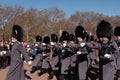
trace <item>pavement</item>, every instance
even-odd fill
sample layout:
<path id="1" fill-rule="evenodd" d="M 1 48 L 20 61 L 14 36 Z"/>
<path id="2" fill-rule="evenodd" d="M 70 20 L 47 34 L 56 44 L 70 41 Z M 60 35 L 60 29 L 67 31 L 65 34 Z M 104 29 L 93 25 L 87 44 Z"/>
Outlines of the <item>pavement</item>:
<path id="1" fill-rule="evenodd" d="M 31 74 L 30 71 L 32 66 L 28 65 L 29 64 L 24 63 L 24 68 L 27 72 L 26 73 L 26 80 L 43 80 L 47 80 L 48 76 L 48 74 L 47 73 L 42 75 L 43 76 L 36 76 L 39 74 L 36 74 L 40 71 L 36 71 L 35 73 Z M 0 80 L 5 80 L 7 72 L 9 68 L 10 67 L 8 67 L 4 69 L 0 69 Z M 51 80 L 57 80 L 54 75 L 54 78 Z M 30 78 L 31 78 L 32 79 L 30 79 Z"/>

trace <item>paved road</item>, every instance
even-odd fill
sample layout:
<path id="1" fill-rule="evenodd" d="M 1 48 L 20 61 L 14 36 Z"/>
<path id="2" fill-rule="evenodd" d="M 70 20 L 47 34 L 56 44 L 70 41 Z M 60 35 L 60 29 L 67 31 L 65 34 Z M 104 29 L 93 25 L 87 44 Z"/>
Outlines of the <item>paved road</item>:
<path id="1" fill-rule="evenodd" d="M 35 72 L 34 74 L 30 74 L 30 72 L 29 72 L 32 66 L 30 66 L 25 63 L 24 65 L 24 69 L 28 71 L 25 73 L 29 76 L 27 77 L 31 77 L 33 79 L 27 79 L 26 77 L 26 80 L 47 80 L 48 74 L 47 73 L 39 77 L 38 78 L 37 73 L 40 71 Z M 0 80 L 5 80 L 7 72 L 9 68 L 8 66 L 6 69 L 1 69 L 0 72 Z M 56 79 L 54 76 L 53 80 L 57 80 Z"/>

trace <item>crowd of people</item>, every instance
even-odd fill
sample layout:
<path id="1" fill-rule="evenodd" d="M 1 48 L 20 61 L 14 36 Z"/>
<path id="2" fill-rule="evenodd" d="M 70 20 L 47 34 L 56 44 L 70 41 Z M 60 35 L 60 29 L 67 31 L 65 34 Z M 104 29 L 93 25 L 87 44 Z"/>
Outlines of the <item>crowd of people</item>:
<path id="1" fill-rule="evenodd" d="M 16 25 L 13 26 L 12 38 L 12 42 L 10 43 L 5 42 L 5 43 L 1 42 L 0 49 L 0 68 L 4 68 L 8 66 L 9 65 L 11 66 L 6 77 L 6 80 L 25 80 L 24 77 L 23 68 L 21 72 L 21 70 L 20 69 L 24 67 L 22 66 L 22 62 L 26 60 L 30 66 L 31 64 L 32 66 L 30 73 L 34 74 L 35 71 L 39 71 L 38 76 L 38 77 L 44 74 L 45 73 L 49 73 L 48 80 L 52 80 L 53 76 L 57 76 L 56 77 L 57 80 L 117 80 L 120 76 L 120 30 L 120 26 L 115 27 L 115 29 L 113 29 L 112 25 L 108 22 L 104 20 L 103 20 L 98 23 L 96 33 L 97 39 L 95 39 L 94 35 L 90 34 L 86 31 L 82 25 L 77 26 L 74 33 L 70 33 L 66 31 L 63 31 L 60 37 L 55 34 L 55 33 L 51 34 L 51 36 L 45 36 L 42 38 L 39 34 L 35 36 L 36 42 L 34 43 L 26 43 L 22 42 L 22 31 L 20 26 Z M 14 76 L 11 74 L 15 74 Z M 9 56 L 12 55 L 11 57 Z"/>
<path id="2" fill-rule="evenodd" d="M 4 69 L 8 66 L 10 65 L 10 56 L 8 56 L 7 57 L 6 52 L 10 50 L 10 46 L 8 42 L 5 42 L 1 41 L 0 44 L 0 69 Z"/>

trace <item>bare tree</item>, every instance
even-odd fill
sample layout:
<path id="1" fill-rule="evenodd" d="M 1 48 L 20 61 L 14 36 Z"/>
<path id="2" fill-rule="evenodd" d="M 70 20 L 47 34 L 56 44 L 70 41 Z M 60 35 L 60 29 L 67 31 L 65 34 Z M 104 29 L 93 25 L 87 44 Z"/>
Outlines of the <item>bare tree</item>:
<path id="1" fill-rule="evenodd" d="M 68 18 L 65 17 L 65 12 L 56 8 L 51 8 L 40 10 L 39 10 L 32 8 L 25 11 L 23 7 L 20 6 L 16 7 L 17 6 L 13 7 L 9 6 L 7 7 L 3 7 L 1 4 L 0 7 L 0 33 L 2 37 L 0 37 L 0 40 L 2 40 L 3 35 L 3 31 L 4 33 L 5 40 L 8 40 L 10 37 L 12 26 L 15 24 L 17 24 L 23 27 L 24 31 L 24 41 L 30 42 L 28 41 L 34 41 L 36 35 L 41 35 L 43 37 L 44 35 L 48 35 L 49 37 L 52 33 L 56 33 L 59 37 L 61 32 L 64 30 L 69 31 L 67 32 L 75 34 L 74 33 L 76 26 L 81 25 L 85 28 L 88 33 L 92 32 L 91 33 L 96 36 L 96 27 L 99 22 L 104 19 L 105 20 L 109 21 L 112 25 L 113 26 L 115 27 L 120 25 L 120 16 L 105 16 L 105 15 L 92 12 L 81 12 L 77 11 Z"/>

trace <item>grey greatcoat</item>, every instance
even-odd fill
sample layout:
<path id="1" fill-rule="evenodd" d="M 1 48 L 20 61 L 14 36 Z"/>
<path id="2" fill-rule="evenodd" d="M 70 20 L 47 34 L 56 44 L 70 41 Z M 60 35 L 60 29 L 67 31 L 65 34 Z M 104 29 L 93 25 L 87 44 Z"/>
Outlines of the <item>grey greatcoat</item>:
<path id="1" fill-rule="evenodd" d="M 72 67 L 76 67 L 76 61 L 77 57 L 76 53 L 77 49 L 77 44 L 73 43 L 69 43 L 68 46 L 69 46 L 71 51 L 70 52 L 70 66 Z"/>
<path id="2" fill-rule="evenodd" d="M 42 45 L 43 44 L 39 43 L 37 49 L 37 53 L 33 62 L 32 66 L 39 67 L 43 66 L 42 65 L 43 56 L 42 53 Z"/>
<path id="3" fill-rule="evenodd" d="M 102 53 L 102 48 L 105 46 L 102 46 L 107 44 L 105 43 L 101 43 L 100 46 L 100 54 L 99 52 L 100 58 L 100 64 L 99 62 L 100 66 L 100 72 L 101 76 L 100 74 L 100 80 L 114 80 L 114 75 L 116 71 L 117 68 L 116 63 L 116 59 L 120 56 L 119 51 L 119 50 L 116 43 L 114 41 L 110 44 L 112 45 L 110 51 L 109 51 L 111 54 L 110 53 L 111 57 L 109 58 L 105 58 L 104 60 L 104 57 L 101 57 Z M 105 54 L 108 53 L 107 51 Z M 104 51 L 105 51 L 105 50 L 104 49 Z"/>
<path id="4" fill-rule="evenodd" d="M 12 48 L 11 55 L 11 62 L 10 67 L 7 74 L 6 79 L 7 80 L 25 80 L 25 75 L 23 65 L 23 57 L 27 62 L 31 60 L 30 59 L 26 51 L 23 47 L 21 43 L 20 45 L 20 42 L 15 42 Z"/>
<path id="5" fill-rule="evenodd" d="M 120 56 L 118 57 L 117 58 L 117 67 L 119 71 L 120 69 Z M 117 45 L 119 49 L 119 56 L 120 54 L 120 40 L 116 40 Z"/>
<path id="6" fill-rule="evenodd" d="M 88 66 L 89 63 L 88 62 L 88 53 L 87 49 L 85 45 L 83 46 L 84 43 L 87 44 L 84 42 L 79 42 L 78 45 L 77 57 L 77 61 L 78 71 L 79 80 L 85 80 L 86 79 L 86 75 L 88 68 L 89 64 Z"/>
<path id="7" fill-rule="evenodd" d="M 98 48 L 98 44 L 96 42 L 92 41 L 87 43 L 89 55 L 91 60 L 92 58 L 93 60 L 98 58 L 97 57 L 96 51 Z"/>
<path id="8" fill-rule="evenodd" d="M 66 46 L 65 47 L 64 45 L 63 47 L 63 43 L 61 46 L 61 74 L 66 75 L 64 74 L 68 74 L 68 72 L 70 64 L 70 49 L 67 42 Z"/>
<path id="9" fill-rule="evenodd" d="M 47 69 L 50 68 L 50 58 L 51 46 L 48 44 L 44 44 L 46 45 L 42 45 L 43 53 L 42 52 L 43 56 L 42 67 L 43 69 Z"/>
<path id="10" fill-rule="evenodd" d="M 41 67 L 42 65 L 43 55 L 41 54 L 37 54 L 32 64 L 32 66 L 37 67 Z"/>
<path id="11" fill-rule="evenodd" d="M 60 45 L 57 44 L 53 45 L 52 46 L 52 66 L 51 64 L 52 70 L 59 70 L 59 65 L 60 67 L 59 63 L 60 65 L 60 54 L 59 56 L 60 52 Z"/>

